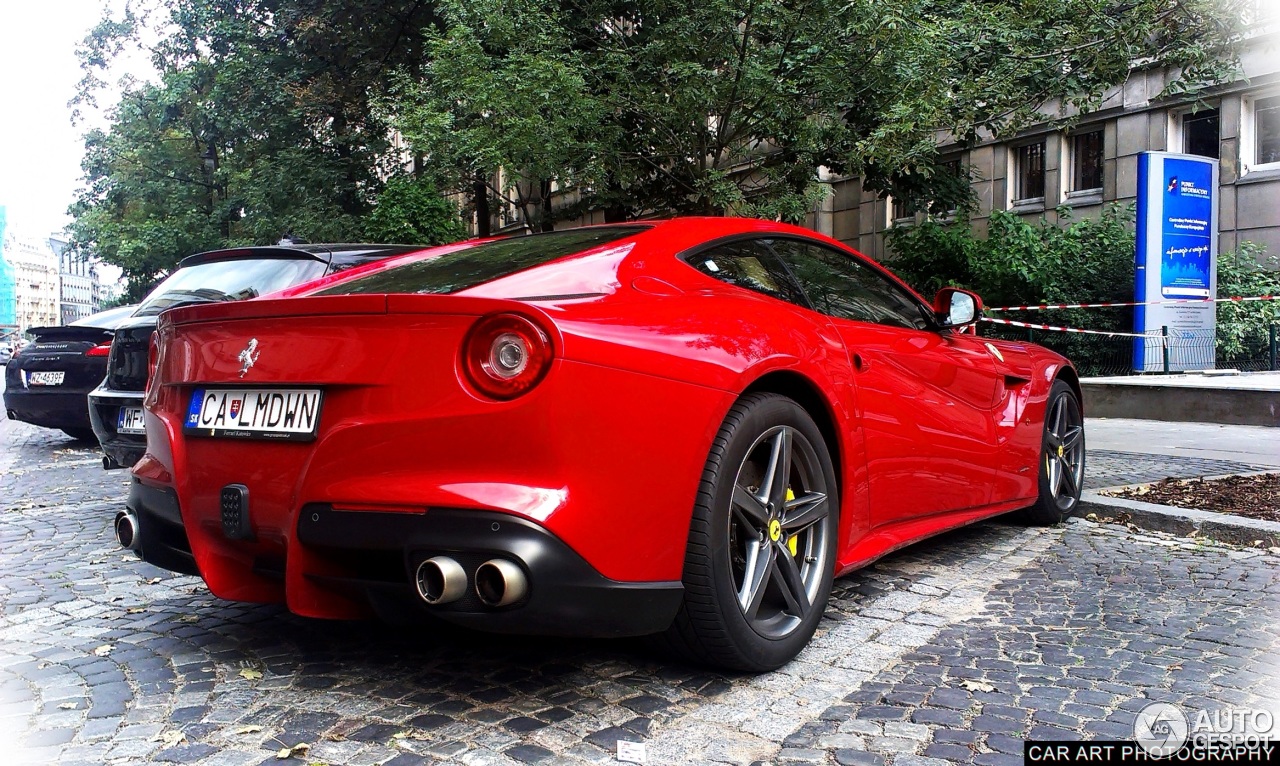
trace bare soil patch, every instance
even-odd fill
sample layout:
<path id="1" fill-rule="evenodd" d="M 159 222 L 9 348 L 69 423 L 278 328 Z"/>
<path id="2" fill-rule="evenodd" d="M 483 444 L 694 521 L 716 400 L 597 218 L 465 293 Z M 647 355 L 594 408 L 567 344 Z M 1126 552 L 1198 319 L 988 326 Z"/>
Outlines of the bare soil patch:
<path id="1" fill-rule="evenodd" d="M 1184 508 L 1212 511 L 1258 519 L 1280 522 L 1280 473 L 1249 476 L 1234 476 L 1211 480 L 1197 479 L 1165 479 L 1155 483 L 1127 489 L 1110 491 L 1105 494 L 1126 499 Z"/>

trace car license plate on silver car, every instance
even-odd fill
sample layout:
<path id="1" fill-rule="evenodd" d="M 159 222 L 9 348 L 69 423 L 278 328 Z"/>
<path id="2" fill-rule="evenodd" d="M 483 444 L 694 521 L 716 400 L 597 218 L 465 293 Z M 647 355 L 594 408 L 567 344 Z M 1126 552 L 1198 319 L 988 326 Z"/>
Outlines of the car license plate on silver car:
<path id="1" fill-rule="evenodd" d="M 184 431 L 190 434 L 221 437 L 251 437 L 277 439 L 312 440 L 317 432 L 323 396 L 320 389 L 198 389 L 193 391 L 184 425 Z"/>
<path id="2" fill-rule="evenodd" d="M 117 429 L 117 433 L 141 435 L 145 433 L 144 427 L 143 410 L 139 407 L 121 407 L 118 414 Z"/>
<path id="3" fill-rule="evenodd" d="M 54 386 L 63 384 L 65 377 L 65 371 L 35 371 L 27 373 L 27 382 L 28 386 Z"/>

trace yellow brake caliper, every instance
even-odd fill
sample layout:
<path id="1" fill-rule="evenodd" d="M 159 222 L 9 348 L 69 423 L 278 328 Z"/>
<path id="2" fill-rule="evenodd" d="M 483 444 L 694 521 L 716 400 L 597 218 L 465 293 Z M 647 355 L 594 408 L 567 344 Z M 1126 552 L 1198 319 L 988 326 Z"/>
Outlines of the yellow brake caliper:
<path id="1" fill-rule="evenodd" d="M 797 549 L 798 533 L 790 536 L 787 540 L 787 547 L 793 557 L 797 556 Z M 785 500 L 788 502 L 795 500 L 795 492 L 788 486 L 786 493 Z"/>

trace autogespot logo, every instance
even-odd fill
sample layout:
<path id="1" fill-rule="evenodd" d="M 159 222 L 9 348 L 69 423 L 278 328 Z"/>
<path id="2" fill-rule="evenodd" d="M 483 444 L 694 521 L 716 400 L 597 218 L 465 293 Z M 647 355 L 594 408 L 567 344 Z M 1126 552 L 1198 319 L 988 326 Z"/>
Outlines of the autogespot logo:
<path id="1" fill-rule="evenodd" d="M 1155 702 L 1147 705 L 1138 712 L 1134 725 L 1134 740 L 1152 757 L 1166 757 L 1178 752 L 1187 741 L 1189 726 L 1186 716 L 1178 706 L 1168 703 Z"/>

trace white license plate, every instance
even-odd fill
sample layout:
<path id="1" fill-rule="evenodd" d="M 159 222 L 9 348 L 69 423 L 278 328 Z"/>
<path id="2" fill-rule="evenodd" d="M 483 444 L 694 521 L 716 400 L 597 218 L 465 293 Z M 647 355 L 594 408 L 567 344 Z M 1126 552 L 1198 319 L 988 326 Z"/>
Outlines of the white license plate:
<path id="1" fill-rule="evenodd" d="M 65 376 L 65 371 L 36 371 L 27 373 L 27 381 L 29 386 L 53 386 L 60 385 L 64 382 Z"/>
<path id="2" fill-rule="evenodd" d="M 250 437 L 303 440 L 314 438 L 318 427 L 322 402 L 322 391 L 318 389 L 198 389 L 193 391 L 184 425 L 185 432 L 201 435 L 225 437 Z"/>
<path id="3" fill-rule="evenodd" d="M 121 407 L 118 414 L 117 429 L 117 433 L 141 435 L 145 433 L 144 427 L 143 412 L 142 408 L 138 407 Z"/>

